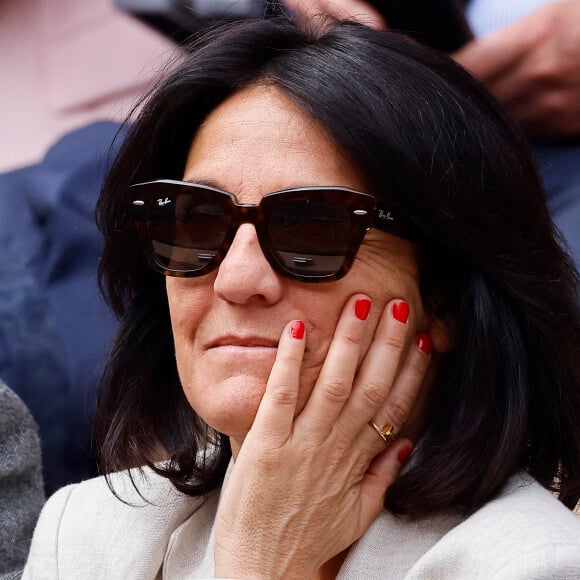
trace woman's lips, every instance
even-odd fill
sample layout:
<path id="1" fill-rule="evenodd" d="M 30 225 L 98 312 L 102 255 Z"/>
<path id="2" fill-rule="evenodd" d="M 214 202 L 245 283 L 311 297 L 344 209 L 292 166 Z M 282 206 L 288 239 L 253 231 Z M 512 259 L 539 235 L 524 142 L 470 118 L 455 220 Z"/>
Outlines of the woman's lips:
<path id="1" fill-rule="evenodd" d="M 226 335 L 210 342 L 208 349 L 277 349 L 278 345 L 278 340 L 274 340 L 266 337 L 252 336 L 246 336 Z"/>

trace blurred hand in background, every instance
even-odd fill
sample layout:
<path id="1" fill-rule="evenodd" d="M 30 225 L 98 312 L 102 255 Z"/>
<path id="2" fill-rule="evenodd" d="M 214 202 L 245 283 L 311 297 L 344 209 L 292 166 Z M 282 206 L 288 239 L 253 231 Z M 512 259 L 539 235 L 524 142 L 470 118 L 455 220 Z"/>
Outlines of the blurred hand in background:
<path id="1" fill-rule="evenodd" d="M 517 122 L 532 136 L 555 137 L 580 135 L 580 1 L 568 0 L 548 4 L 525 17 L 487 36 L 474 40 L 452 56 L 486 85 L 511 116 Z M 387 24 L 377 11 L 365 2 L 357 0 L 286 0 L 286 6 L 303 18 L 312 18 L 322 14 L 344 19 L 351 19 L 378 28 L 385 28 Z"/>

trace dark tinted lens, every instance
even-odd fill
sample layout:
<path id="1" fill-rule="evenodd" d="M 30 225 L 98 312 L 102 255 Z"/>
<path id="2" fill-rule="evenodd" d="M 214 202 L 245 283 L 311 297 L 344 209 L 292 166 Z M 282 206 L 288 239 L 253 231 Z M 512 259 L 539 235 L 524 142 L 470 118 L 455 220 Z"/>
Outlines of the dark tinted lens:
<path id="1" fill-rule="evenodd" d="M 275 253 L 281 263 L 289 272 L 303 276 L 324 276 L 336 273 L 342 266 L 351 241 L 351 210 L 339 203 L 326 200 L 312 200 L 304 199 L 285 202 L 269 211 L 268 234 Z"/>
<path id="2" fill-rule="evenodd" d="M 154 199 L 150 216 L 150 233 L 155 259 L 162 268 L 177 271 L 195 271 L 207 267 L 222 245 L 226 236 L 229 224 L 229 197 L 215 192 L 197 191 L 192 188 L 190 192 L 158 197 Z"/>

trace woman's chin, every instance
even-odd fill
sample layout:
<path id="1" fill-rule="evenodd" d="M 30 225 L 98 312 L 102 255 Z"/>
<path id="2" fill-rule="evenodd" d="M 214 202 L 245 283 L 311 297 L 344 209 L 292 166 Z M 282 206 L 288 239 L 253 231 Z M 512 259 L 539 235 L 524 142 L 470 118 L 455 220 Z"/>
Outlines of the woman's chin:
<path id="1" fill-rule="evenodd" d="M 212 381 L 205 379 L 203 386 L 197 381 L 187 389 L 185 393 L 190 404 L 199 416 L 214 429 L 230 437 L 243 439 L 251 427 L 266 388 L 267 377 L 260 373 L 251 374 L 247 373 L 228 377 L 217 377 Z"/>
<path id="2" fill-rule="evenodd" d="M 255 360 L 253 365 L 247 365 L 243 359 L 236 367 L 230 360 L 228 365 L 199 364 L 188 372 L 179 372 L 184 391 L 190 405 L 201 418 L 214 429 L 238 441 L 243 441 L 251 427 L 263 397 L 272 368 L 273 361 L 265 360 Z M 319 371 L 318 367 L 312 367 L 309 371 L 300 375 L 300 391 L 295 412 L 299 413 L 306 402 Z"/>

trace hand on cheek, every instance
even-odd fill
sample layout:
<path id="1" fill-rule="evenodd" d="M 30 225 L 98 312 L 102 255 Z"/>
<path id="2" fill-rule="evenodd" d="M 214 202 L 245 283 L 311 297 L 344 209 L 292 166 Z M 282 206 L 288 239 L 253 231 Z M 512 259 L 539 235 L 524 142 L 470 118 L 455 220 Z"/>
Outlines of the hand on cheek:
<path id="1" fill-rule="evenodd" d="M 408 417 L 430 361 L 430 342 L 427 334 L 418 339 L 410 333 L 408 304 L 401 300 L 393 300 L 386 305 L 361 365 L 360 360 L 368 335 L 374 333 L 369 315 L 372 306 L 368 296 L 358 294 L 349 299 L 338 322 L 329 350 L 313 390 L 304 408 L 296 415 L 302 359 L 307 338 L 301 321 L 290 322 L 284 330 L 269 381 L 254 422 L 240 450 L 229 482 L 223 493 L 217 517 L 215 547 L 216 575 L 243 578 L 302 578 L 317 572 L 322 565 L 347 548 L 362 535 L 381 509 L 385 491 L 396 478 L 412 447 L 409 440 L 393 440 Z"/>

